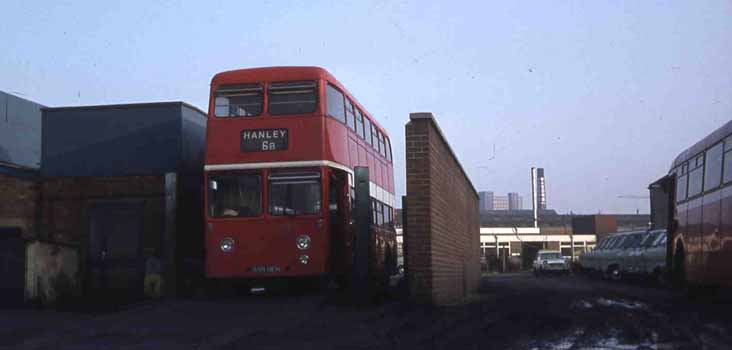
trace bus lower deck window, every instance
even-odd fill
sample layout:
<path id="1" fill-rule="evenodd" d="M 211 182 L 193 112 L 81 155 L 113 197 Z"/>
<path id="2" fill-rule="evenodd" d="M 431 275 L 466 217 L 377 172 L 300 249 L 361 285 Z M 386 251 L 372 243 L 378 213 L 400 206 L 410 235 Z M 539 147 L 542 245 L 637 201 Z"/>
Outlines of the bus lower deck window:
<path id="1" fill-rule="evenodd" d="M 310 215 L 319 213 L 321 209 L 321 197 L 320 174 L 316 172 L 279 172 L 270 174 L 269 179 L 269 193 L 268 197 L 270 215 Z"/>
<path id="2" fill-rule="evenodd" d="M 258 216 L 262 214 L 262 188 L 260 175 L 256 174 L 223 174 L 221 175 L 210 175 L 208 183 L 208 211 L 210 217 L 245 217 Z"/>

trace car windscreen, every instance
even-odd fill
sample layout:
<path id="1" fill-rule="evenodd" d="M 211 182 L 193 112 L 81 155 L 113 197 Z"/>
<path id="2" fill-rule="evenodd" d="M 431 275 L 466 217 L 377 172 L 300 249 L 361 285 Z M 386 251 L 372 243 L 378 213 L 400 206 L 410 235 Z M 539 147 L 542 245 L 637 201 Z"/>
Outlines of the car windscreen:
<path id="1" fill-rule="evenodd" d="M 628 236 L 619 236 L 621 237 L 616 237 L 613 243 L 607 248 L 610 249 L 617 249 L 621 247 L 624 241 L 627 237 Z"/>
<path id="2" fill-rule="evenodd" d="M 642 240 L 643 236 L 642 234 L 631 234 L 627 236 L 620 248 L 623 249 L 635 248 L 639 246 L 640 241 Z"/>
<path id="3" fill-rule="evenodd" d="M 667 235 L 665 231 L 660 234 L 660 235 L 655 241 L 653 246 L 656 247 L 663 246 L 666 244 L 667 240 Z"/>
<path id="4" fill-rule="evenodd" d="M 269 214 L 278 216 L 285 215 L 308 215 L 320 213 L 321 207 L 321 191 L 320 174 L 317 172 L 282 172 L 269 175 L 269 185 L 268 189 L 269 195 Z"/>
<path id="5" fill-rule="evenodd" d="M 208 213 L 210 217 L 249 217 L 262 215 L 262 193 L 261 176 L 257 174 L 221 174 L 219 175 L 210 175 L 208 183 Z"/>
<path id="6" fill-rule="evenodd" d="M 548 259 L 562 259 L 562 257 L 560 253 L 543 253 L 539 256 L 541 256 L 541 259 L 547 260 Z"/>
<path id="7" fill-rule="evenodd" d="M 659 238 L 660 232 L 650 232 L 646 235 L 645 235 L 640 245 L 645 248 L 653 246 L 654 242 Z"/>
<path id="8" fill-rule="evenodd" d="M 317 105 L 317 86 L 315 82 L 309 81 L 301 81 L 299 82 L 288 82 L 272 83 L 268 90 L 268 110 L 271 115 L 282 115 L 310 113 L 315 112 Z"/>
<path id="9" fill-rule="evenodd" d="M 240 84 L 236 85 L 225 85 L 218 88 L 215 93 L 214 102 L 214 113 L 216 117 L 253 117 L 261 114 L 263 107 L 263 87 L 259 84 Z"/>

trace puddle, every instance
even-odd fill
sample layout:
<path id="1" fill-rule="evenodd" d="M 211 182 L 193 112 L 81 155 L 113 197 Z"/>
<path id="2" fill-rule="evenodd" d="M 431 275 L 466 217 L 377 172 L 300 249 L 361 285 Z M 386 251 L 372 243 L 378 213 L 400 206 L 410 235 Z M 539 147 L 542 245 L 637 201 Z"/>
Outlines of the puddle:
<path id="1" fill-rule="evenodd" d="M 591 302 L 582 299 L 582 300 L 575 301 L 571 306 L 571 309 L 575 310 L 580 309 L 590 309 L 594 307 L 594 306 Z"/>
<path id="2" fill-rule="evenodd" d="M 572 334 L 554 341 L 550 341 L 534 343 L 532 347 L 525 347 L 525 349 L 536 350 L 650 350 L 673 349 L 680 349 L 684 347 L 676 347 L 675 344 L 658 344 L 658 335 L 654 333 L 651 338 L 635 344 L 631 344 L 623 342 L 618 329 L 610 329 L 604 334 L 587 339 L 582 339 L 585 334 L 585 330 L 580 328 L 575 330 Z"/>
<path id="3" fill-rule="evenodd" d="M 647 309 L 647 305 L 643 303 L 636 301 L 629 301 L 621 299 L 616 300 L 603 298 L 601 297 L 596 300 L 597 305 L 607 307 L 618 307 L 633 310 L 643 310 Z"/>

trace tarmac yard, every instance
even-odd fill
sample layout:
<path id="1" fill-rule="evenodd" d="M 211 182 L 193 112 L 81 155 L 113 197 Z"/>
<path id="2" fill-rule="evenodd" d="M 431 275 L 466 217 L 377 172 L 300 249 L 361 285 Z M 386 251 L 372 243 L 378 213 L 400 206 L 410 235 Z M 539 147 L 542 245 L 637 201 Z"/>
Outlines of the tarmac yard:
<path id="1" fill-rule="evenodd" d="M 370 349 L 608 349 L 732 349 L 732 306 L 729 301 L 716 300 L 694 301 L 666 289 L 631 283 L 616 283 L 573 276 L 535 277 L 528 273 L 487 276 L 483 278 L 480 294 L 470 304 L 438 308 L 411 305 L 398 301 L 389 301 L 376 306 L 356 307 L 342 303 L 339 296 L 329 291 L 304 295 L 251 295 L 210 300 L 202 299 L 183 299 L 144 303 L 116 312 L 97 314 L 24 309 L 0 311 L 0 349 Z"/>

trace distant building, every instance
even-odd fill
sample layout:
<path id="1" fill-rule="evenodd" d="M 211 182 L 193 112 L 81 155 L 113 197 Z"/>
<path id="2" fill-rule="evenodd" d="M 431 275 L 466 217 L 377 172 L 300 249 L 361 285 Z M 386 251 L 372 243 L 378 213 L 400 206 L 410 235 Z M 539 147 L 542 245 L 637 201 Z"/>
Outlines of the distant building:
<path id="1" fill-rule="evenodd" d="M 536 184 L 537 206 L 539 210 L 547 210 L 546 187 L 546 183 L 545 179 L 544 168 L 536 168 Z"/>
<path id="2" fill-rule="evenodd" d="M 494 196 L 493 207 L 494 210 L 509 210 L 509 197 L 507 196 Z"/>
<path id="3" fill-rule="evenodd" d="M 514 192 L 510 192 L 509 194 L 508 192 L 508 209 L 511 210 L 522 210 L 523 208 L 523 202 L 522 198 L 519 194 Z"/>
<path id="4" fill-rule="evenodd" d="M 505 211 L 512 210 L 519 210 L 523 209 L 523 198 L 518 193 L 512 192 L 506 196 L 496 195 L 491 191 L 481 191 L 479 194 L 479 210 L 484 211 L 501 210 Z"/>
<path id="5" fill-rule="evenodd" d="M 479 192 L 479 210 L 483 211 L 484 210 L 494 210 L 494 193 L 491 191 L 483 191 Z"/>

